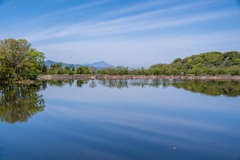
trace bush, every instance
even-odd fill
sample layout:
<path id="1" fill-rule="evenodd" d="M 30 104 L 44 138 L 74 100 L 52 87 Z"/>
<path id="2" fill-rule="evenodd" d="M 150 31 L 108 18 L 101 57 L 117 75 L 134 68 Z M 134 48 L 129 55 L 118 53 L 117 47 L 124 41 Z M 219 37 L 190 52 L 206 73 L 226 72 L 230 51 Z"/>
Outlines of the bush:
<path id="1" fill-rule="evenodd" d="M 240 73 L 239 69 L 240 71 L 240 67 L 236 66 L 232 66 L 228 68 L 228 72 L 232 75 L 239 75 Z"/>
<path id="2" fill-rule="evenodd" d="M 73 71 L 71 70 L 69 70 L 68 73 L 68 75 L 73 75 Z"/>

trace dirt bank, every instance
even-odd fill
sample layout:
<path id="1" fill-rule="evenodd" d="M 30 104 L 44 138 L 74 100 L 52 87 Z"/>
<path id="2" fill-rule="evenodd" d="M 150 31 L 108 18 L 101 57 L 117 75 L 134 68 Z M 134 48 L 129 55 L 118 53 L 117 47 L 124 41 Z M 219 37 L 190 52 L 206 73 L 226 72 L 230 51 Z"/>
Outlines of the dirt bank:
<path id="1" fill-rule="evenodd" d="M 99 76 L 75 76 L 51 75 L 41 75 L 40 77 L 39 75 L 37 79 L 42 80 L 49 80 L 66 79 L 91 79 L 89 80 L 98 79 L 178 79 L 203 80 L 240 80 L 240 76 L 121 76 L 117 75 Z"/>

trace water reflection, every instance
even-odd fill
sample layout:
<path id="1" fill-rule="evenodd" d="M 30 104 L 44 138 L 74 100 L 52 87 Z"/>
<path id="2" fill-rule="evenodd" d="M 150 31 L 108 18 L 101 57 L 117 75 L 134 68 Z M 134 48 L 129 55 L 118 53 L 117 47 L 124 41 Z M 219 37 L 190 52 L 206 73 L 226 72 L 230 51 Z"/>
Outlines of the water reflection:
<path id="1" fill-rule="evenodd" d="M 225 95 L 224 96 L 236 97 L 240 95 L 240 81 L 234 81 L 206 80 L 168 80 L 160 79 L 148 80 L 140 79 L 136 79 L 134 80 L 76 80 L 76 83 L 77 87 L 81 87 L 85 85 L 87 85 L 91 88 L 93 88 L 97 87 L 97 84 L 110 88 L 119 88 L 140 87 L 144 88 L 145 87 L 152 87 L 159 88 L 174 87 L 179 89 L 183 89 L 189 91 L 208 95 L 215 96 Z M 65 84 L 69 84 L 71 87 L 74 83 L 74 80 L 51 80 L 46 82 L 49 84 L 47 85 L 61 87 L 67 85 Z"/>
<path id="2" fill-rule="evenodd" d="M 47 87 L 45 82 L 41 82 L 41 84 L 27 85 L 1 85 L 0 88 L 0 121 L 10 123 L 12 124 L 18 122 L 25 122 L 34 115 L 40 112 L 44 111 L 45 103 L 42 94 L 39 93 L 39 91 L 43 90 Z"/>
<path id="3" fill-rule="evenodd" d="M 173 86 L 174 87 L 179 89 L 181 88 L 188 91 L 204 94 L 214 96 L 218 96 L 223 95 L 227 96 L 236 97 L 240 95 L 240 82 L 238 81 L 222 81 L 210 80 L 212 81 L 206 80 L 190 80 L 186 81 L 180 80 L 166 80 L 156 79 L 154 80 L 102 80 L 98 81 L 99 84 L 110 88 L 118 88 L 139 87 L 143 87 L 141 88 L 148 87 L 154 87 L 159 88 L 157 87 L 162 87 L 164 88 Z"/>
<path id="4" fill-rule="evenodd" d="M 213 96 L 225 95 L 226 96 L 236 97 L 240 95 L 240 82 L 238 81 L 207 81 L 201 80 L 203 81 L 190 81 L 186 83 L 174 83 L 171 85 L 177 88 L 182 88 L 189 91 L 194 92 L 200 93 Z"/>
<path id="5" fill-rule="evenodd" d="M 27 85 L 0 85 L 0 121 L 10 123 L 21 122 L 25 122 L 34 115 L 39 112 L 43 111 L 45 106 L 43 96 L 38 92 L 45 89 L 47 85 L 51 86 L 62 87 L 66 85 L 74 86 L 76 81 L 76 87 L 82 87 L 85 85 L 91 88 L 94 88 L 98 86 L 103 86 L 111 88 L 115 88 L 122 89 L 120 88 L 139 87 L 152 87 L 159 88 L 174 87 L 178 89 L 182 89 L 193 92 L 214 96 L 218 96 L 223 95 L 225 96 L 236 97 L 240 95 L 240 81 L 222 81 L 192 80 L 188 81 L 176 80 L 163 80 L 159 79 L 151 80 L 143 80 L 137 79 L 139 80 L 76 80 L 78 81 L 70 80 L 54 80 L 38 82 L 41 84 Z"/>
<path id="6" fill-rule="evenodd" d="M 11 114 L 11 116 L 22 117 L 29 114 L 27 111 L 46 109 L 44 111 L 33 118 L 26 123 L 11 125 L 6 123 L 0 126 L 0 159 L 22 159 L 26 160 L 39 159 L 69 159 L 73 160 L 84 159 L 109 159 L 113 160 L 118 159 L 135 159 L 139 160 L 152 159 L 193 159 L 197 160 L 228 159 L 239 159 L 240 137 L 239 116 L 240 112 L 239 103 L 239 98 L 231 98 L 224 96 L 217 97 L 203 96 L 186 91 L 184 89 L 195 92 L 210 94 L 207 90 L 218 91 L 225 89 L 224 94 L 222 92 L 216 93 L 221 95 L 237 92 L 231 96 L 239 95 L 237 91 L 239 82 L 225 81 L 186 81 L 160 80 L 82 80 L 74 81 L 62 80 L 41 82 L 40 86 L 36 85 L 32 86 L 2 86 L 0 92 L 2 97 L 1 104 L 5 101 L 5 106 L 11 103 L 17 108 L 9 108 L 1 111 L 1 117 L 9 117 L 9 113 L 15 110 L 24 110 L 31 101 L 34 106 L 25 112 L 18 112 L 18 114 Z M 36 108 L 41 100 L 44 107 Z M 44 94 L 45 104 L 43 98 L 40 93 Z M 21 106 L 17 106 L 14 102 L 19 105 L 22 100 Z M 16 95 L 21 97 L 19 101 Z M 46 83 L 48 86 L 46 90 Z"/>
<path id="7" fill-rule="evenodd" d="M 77 82 L 77 87 L 81 87 L 85 84 L 87 84 L 89 80 L 77 80 L 76 84 Z"/>
<path id="8" fill-rule="evenodd" d="M 47 80 L 49 81 L 45 81 L 43 82 L 47 82 L 48 85 L 51 86 L 63 87 L 64 86 L 67 84 L 71 86 L 72 86 L 72 85 L 74 82 L 74 80 Z"/>
<path id="9" fill-rule="evenodd" d="M 97 85 L 95 81 L 93 80 L 92 79 L 89 85 L 90 88 L 95 88 Z"/>
<path id="10" fill-rule="evenodd" d="M 239 157 L 239 136 L 240 131 L 239 126 L 239 115 L 240 111 L 238 105 L 239 98 L 229 98 L 225 96 L 217 97 L 203 96 L 189 92 L 183 89 L 187 86 L 191 88 L 202 83 L 210 89 L 214 87 L 222 87 L 231 82 L 211 81 L 186 81 L 162 80 L 90 80 L 85 83 L 81 83 L 81 88 L 76 87 L 76 80 L 73 87 L 66 86 L 62 89 L 55 87 L 49 88 L 44 94 L 48 103 L 48 107 L 45 113 L 48 113 L 51 121 L 55 120 L 59 125 L 54 124 L 49 125 L 49 121 L 45 122 L 44 126 L 48 125 L 51 130 L 51 135 L 60 135 L 57 142 L 50 139 L 48 144 L 62 144 L 68 147 L 57 149 L 65 153 L 73 159 L 143 159 L 203 159 L 207 160 L 216 159 L 235 159 Z M 229 88 L 239 88 L 236 83 Z M 76 153 L 75 149 L 80 151 Z"/>

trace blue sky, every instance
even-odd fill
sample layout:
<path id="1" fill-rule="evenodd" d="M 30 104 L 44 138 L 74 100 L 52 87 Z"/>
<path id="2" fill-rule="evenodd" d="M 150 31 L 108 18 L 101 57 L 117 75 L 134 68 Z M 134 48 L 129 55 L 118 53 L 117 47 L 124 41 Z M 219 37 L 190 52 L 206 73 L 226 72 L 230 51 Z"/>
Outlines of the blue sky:
<path id="1" fill-rule="evenodd" d="M 33 48 L 37 48 L 37 50 L 44 52 L 47 60 L 59 61 L 69 63 L 91 63 L 99 61 L 105 61 L 115 66 L 122 65 L 132 67 L 148 67 L 153 64 L 162 63 L 171 63 L 173 59 L 178 57 L 183 58 L 195 54 L 212 51 L 219 51 L 223 52 L 233 50 L 240 51 L 240 0 L 134 0 L 43 0 L 39 1 L 33 0 L 0 0 L 0 39 L 12 38 L 19 39 L 26 39 L 31 43 Z"/>

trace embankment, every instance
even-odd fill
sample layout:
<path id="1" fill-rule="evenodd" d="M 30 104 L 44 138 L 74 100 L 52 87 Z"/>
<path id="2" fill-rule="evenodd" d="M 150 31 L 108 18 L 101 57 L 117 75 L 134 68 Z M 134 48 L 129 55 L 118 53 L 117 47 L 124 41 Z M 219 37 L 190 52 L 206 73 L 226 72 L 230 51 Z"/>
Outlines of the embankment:
<path id="1" fill-rule="evenodd" d="M 42 80 L 49 80 L 66 79 L 91 79 L 89 80 L 98 79 L 180 79 L 197 80 L 240 80 L 240 76 L 152 76 L 154 75 L 148 76 L 124 76 L 116 75 L 98 76 L 72 76 L 54 75 L 39 75 L 37 78 L 37 79 Z"/>
<path id="2" fill-rule="evenodd" d="M 78 76 L 64 75 L 41 75 L 37 76 L 37 79 L 40 80 L 53 80 L 57 79 L 55 80 L 60 79 L 62 80 L 67 79 L 95 79 L 95 76 Z"/>

